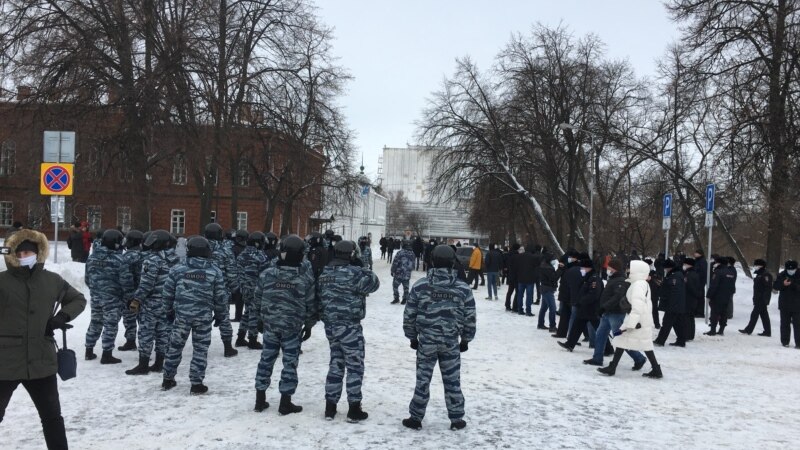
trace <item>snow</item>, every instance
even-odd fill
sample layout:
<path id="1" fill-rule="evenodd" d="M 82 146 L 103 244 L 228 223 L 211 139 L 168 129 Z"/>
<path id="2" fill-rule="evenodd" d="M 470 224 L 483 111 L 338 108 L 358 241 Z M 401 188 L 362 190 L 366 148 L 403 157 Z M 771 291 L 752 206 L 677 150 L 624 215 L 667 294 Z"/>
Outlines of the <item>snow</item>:
<path id="1" fill-rule="evenodd" d="M 546 331 L 536 330 L 536 318 L 507 313 L 502 301 L 485 301 L 485 287 L 477 291 L 478 333 L 468 352 L 462 355 L 462 384 L 466 402 L 468 429 L 451 433 L 437 368 L 431 388 L 431 397 L 422 431 L 406 430 L 399 422 L 406 417 L 415 382 L 415 356 L 402 332 L 402 306 L 389 304 L 392 298 L 388 263 L 376 258 L 375 265 L 382 287 L 368 299 L 367 317 L 363 323 L 367 345 L 363 408 L 371 415 L 363 424 L 345 423 L 347 404 L 343 395 L 335 421 L 324 421 L 324 385 L 329 354 L 321 323 L 314 329 L 299 362 L 299 386 L 293 401 L 305 408 L 301 414 L 277 415 L 279 360 L 267 396 L 271 406 L 263 413 L 254 413 L 254 376 L 260 352 L 240 348 L 238 357 L 223 359 L 218 330 L 214 329 L 206 379 L 210 392 L 204 396 L 189 396 L 188 372 L 192 346 L 187 345 L 176 379 L 178 387 L 167 393 L 160 391 L 161 377 L 155 374 L 133 377 L 122 373 L 136 364 L 137 352 L 114 352 L 124 363 L 105 367 L 82 359 L 82 343 L 89 319 L 89 309 L 76 319 L 67 339 L 79 356 L 78 378 L 59 384 L 62 408 L 71 447 L 80 449 L 147 448 L 239 449 L 244 448 L 644 448 L 788 448 L 798 441 L 797 375 L 800 368 L 800 351 L 779 346 L 777 295 L 770 306 L 773 337 L 744 336 L 735 331 L 747 324 L 751 303 L 751 281 L 742 274 L 738 277 L 735 314 L 724 337 L 701 336 L 706 327 L 698 319 L 696 340 L 683 349 L 667 347 L 655 349 L 666 378 L 653 381 L 627 369 L 633 364 L 625 355 L 615 377 L 603 377 L 581 362 L 591 355 L 586 343 L 572 354 L 561 349 Z M 0 448 L 35 449 L 44 447 L 38 417 L 29 397 L 20 386 L 13 397 L 0 428 Z M 62 262 L 47 265 L 87 295 L 81 263 Z M 58 259 L 68 258 L 69 252 L 62 243 Z M 124 343 L 121 324 L 117 344 Z M 414 272 L 412 283 L 423 273 Z"/>

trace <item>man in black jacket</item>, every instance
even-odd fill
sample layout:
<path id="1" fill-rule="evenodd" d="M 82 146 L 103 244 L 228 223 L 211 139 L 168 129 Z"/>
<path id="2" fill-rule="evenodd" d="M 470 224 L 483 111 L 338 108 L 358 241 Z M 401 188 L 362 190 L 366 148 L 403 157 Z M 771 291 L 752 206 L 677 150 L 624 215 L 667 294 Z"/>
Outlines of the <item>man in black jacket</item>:
<path id="1" fill-rule="evenodd" d="M 517 301 L 518 309 L 515 311 L 519 314 L 524 314 L 528 316 L 532 316 L 531 307 L 533 302 L 534 286 L 538 277 L 539 268 L 537 263 L 542 260 L 536 257 L 535 253 L 535 249 L 532 244 L 528 244 L 525 249 L 525 252 L 520 255 L 516 269 L 516 276 L 518 284 L 517 291 Z M 525 307 L 523 311 L 523 295 L 527 296 L 526 297 Z"/>
<path id="2" fill-rule="evenodd" d="M 763 332 L 757 335 L 762 336 L 771 337 L 771 326 L 768 308 L 771 299 L 773 282 L 773 277 L 766 268 L 767 264 L 765 260 L 761 259 L 756 259 L 753 264 L 755 277 L 753 280 L 753 308 L 748 325 L 743 329 L 739 330 L 741 333 L 750 335 L 754 330 L 760 316 L 763 327 Z"/>
<path id="3" fill-rule="evenodd" d="M 673 326 L 677 337 L 676 342 L 669 344 L 672 346 L 685 347 L 686 339 L 686 327 L 684 318 L 686 310 L 686 284 L 683 272 L 672 259 L 665 259 L 662 264 L 664 269 L 665 277 L 660 290 L 660 300 L 664 306 L 665 313 L 660 331 L 654 342 L 655 345 L 663 346 L 668 338 Z"/>
<path id="4" fill-rule="evenodd" d="M 558 286 L 558 278 L 554 265 L 557 261 L 553 255 L 546 254 L 542 259 L 540 267 L 540 283 L 542 295 L 542 300 L 539 312 L 538 329 L 544 329 L 553 332 L 557 332 L 556 323 L 556 315 L 555 292 Z M 544 326 L 545 316 L 549 311 L 549 327 Z"/>
<path id="5" fill-rule="evenodd" d="M 710 336 L 719 335 L 724 335 L 724 330 L 727 324 L 728 314 L 735 289 L 735 282 L 736 278 L 735 269 L 727 265 L 729 258 L 722 256 L 718 256 L 715 260 L 714 269 L 709 287 L 706 296 L 709 300 L 710 312 L 710 331 L 703 333 Z M 716 330 L 719 323 L 719 331 Z"/>
<path id="6" fill-rule="evenodd" d="M 573 250 L 569 250 L 567 254 L 562 257 L 557 274 L 559 278 L 558 299 L 560 305 L 559 314 L 559 319 L 556 333 L 551 337 L 560 338 L 566 338 L 568 334 L 569 326 L 571 322 L 571 313 L 572 307 L 568 279 L 580 280 L 580 269 L 576 268 L 578 254 Z M 577 277 L 574 275 L 577 271 Z"/>
<path id="7" fill-rule="evenodd" d="M 521 247 L 519 243 L 514 243 L 507 258 L 507 280 L 508 290 L 507 290 L 505 306 L 506 310 L 514 312 L 518 310 L 516 295 L 515 296 L 518 284 L 516 276 L 516 268 L 519 262 L 520 253 L 519 252 Z M 513 305 L 511 301 L 512 297 L 514 300 Z"/>
<path id="8" fill-rule="evenodd" d="M 694 253 L 694 271 L 698 276 L 702 286 L 703 291 L 705 291 L 707 281 L 707 275 L 708 263 L 705 257 L 703 249 L 697 249 Z M 705 303 L 704 300 L 697 303 L 694 310 L 694 317 L 704 317 L 705 313 Z"/>
<path id="9" fill-rule="evenodd" d="M 496 244 L 490 244 L 489 250 L 485 257 L 485 268 L 487 276 L 488 297 L 486 299 L 491 301 L 494 292 L 494 301 L 499 299 L 497 291 L 498 277 L 502 263 L 502 254 Z"/>
<path id="10" fill-rule="evenodd" d="M 574 349 L 582 333 L 587 329 L 587 326 L 590 322 L 596 330 L 599 325 L 599 319 L 597 314 L 599 306 L 599 302 L 603 289 L 603 283 L 598 272 L 594 270 L 591 259 L 586 258 L 581 260 L 580 266 L 579 270 L 582 276 L 581 281 L 581 285 L 577 293 L 577 301 L 573 301 L 577 308 L 572 314 L 576 314 L 575 320 L 569 332 L 568 337 L 566 342 L 559 342 L 560 346 L 570 351 Z"/>
<path id="11" fill-rule="evenodd" d="M 794 335 L 796 349 L 800 347 L 800 274 L 797 273 L 798 263 L 793 260 L 785 261 L 784 268 L 785 270 L 780 273 L 774 283 L 773 288 L 779 292 L 780 328 L 780 337 L 783 347 L 789 347 L 792 328 Z"/>
<path id="12" fill-rule="evenodd" d="M 686 341 L 693 341 L 695 336 L 695 312 L 699 304 L 702 310 L 704 306 L 704 286 L 701 280 L 701 276 L 695 268 L 695 259 L 687 257 L 683 259 L 683 268 L 686 278 L 686 314 L 685 318 L 686 330 Z"/>

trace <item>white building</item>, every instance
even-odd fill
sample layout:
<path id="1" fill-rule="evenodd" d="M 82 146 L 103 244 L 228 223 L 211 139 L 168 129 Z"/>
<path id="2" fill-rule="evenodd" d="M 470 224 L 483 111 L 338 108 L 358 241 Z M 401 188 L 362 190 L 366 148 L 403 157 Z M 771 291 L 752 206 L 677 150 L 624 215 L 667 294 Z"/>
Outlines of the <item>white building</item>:
<path id="1" fill-rule="evenodd" d="M 484 241 L 489 237 L 485 234 L 471 229 L 468 224 L 468 216 L 465 210 L 458 209 L 456 205 L 445 203 L 438 203 L 432 199 L 431 192 L 430 171 L 435 150 L 427 147 L 413 146 L 408 146 L 404 148 L 394 148 L 384 147 L 382 162 L 379 172 L 379 183 L 383 192 L 388 195 L 393 192 L 402 191 L 408 201 L 407 210 L 425 213 L 429 220 L 429 225 L 423 238 L 447 239 L 451 241 L 474 240 Z"/>
<path id="2" fill-rule="evenodd" d="M 360 236 L 371 235 L 373 243 L 377 243 L 378 239 L 383 235 L 386 223 L 386 216 L 387 198 L 375 192 L 370 185 L 367 189 L 354 193 L 352 205 L 345 208 L 327 209 L 323 212 L 322 217 L 328 218 L 332 216 L 335 220 L 324 225 L 321 231 L 331 229 L 345 240 L 357 241 Z"/>

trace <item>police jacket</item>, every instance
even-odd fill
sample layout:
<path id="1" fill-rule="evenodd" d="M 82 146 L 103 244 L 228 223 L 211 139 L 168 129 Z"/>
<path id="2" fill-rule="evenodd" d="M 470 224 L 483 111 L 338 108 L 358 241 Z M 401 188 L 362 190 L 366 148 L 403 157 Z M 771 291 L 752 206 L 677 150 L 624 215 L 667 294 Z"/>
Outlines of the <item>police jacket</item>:
<path id="1" fill-rule="evenodd" d="M 365 318 L 366 310 L 366 296 L 376 291 L 381 286 L 378 278 L 370 269 L 350 265 L 348 261 L 336 259 L 324 268 L 318 279 L 317 290 L 320 306 L 320 312 L 321 320 L 326 323 L 342 322 L 349 323 L 357 323 Z"/>
<path id="2" fill-rule="evenodd" d="M 661 302 L 664 306 L 663 310 L 669 312 L 677 314 L 683 314 L 687 312 L 686 307 L 686 286 L 684 274 L 681 270 L 676 268 L 671 270 L 664 280 L 662 284 L 660 292 L 661 296 Z"/>
<path id="3" fill-rule="evenodd" d="M 254 293 L 260 273 L 268 267 L 268 259 L 262 250 L 253 246 L 247 246 L 237 257 L 237 262 L 239 274 L 240 289 L 243 294 L 250 295 Z"/>
<path id="4" fill-rule="evenodd" d="M 581 292 L 581 288 L 584 282 L 584 278 L 581 272 L 580 267 L 576 265 L 570 268 L 565 272 L 561 282 L 566 285 L 568 295 L 568 299 L 567 301 L 570 306 L 578 306 L 580 301 Z"/>
<path id="5" fill-rule="evenodd" d="M 223 272 L 206 258 L 188 257 L 185 263 L 177 265 L 171 268 L 164 285 L 163 295 L 166 311 L 174 311 L 176 321 L 184 321 L 188 322 L 205 319 L 210 321 L 212 317 L 222 317 L 227 311 L 227 296 Z"/>
<path id="6" fill-rule="evenodd" d="M 597 318 L 600 298 L 603 291 L 603 283 L 598 273 L 591 269 L 583 278 L 579 291 L 579 295 L 577 305 L 577 319 L 593 320 Z"/>
<path id="7" fill-rule="evenodd" d="M 772 274 L 765 268 L 763 267 L 756 271 L 753 281 L 753 305 L 769 305 L 771 300 L 772 290 L 774 280 Z"/>
<path id="8" fill-rule="evenodd" d="M 800 312 L 800 273 L 797 272 L 793 275 L 789 275 L 785 270 L 780 272 L 773 286 L 775 290 L 779 291 L 779 308 L 781 311 L 794 312 Z M 788 279 L 791 283 L 787 286 L 784 286 L 784 280 Z"/>
<path id="9" fill-rule="evenodd" d="M 474 338 L 476 331 L 476 321 L 475 302 L 470 287 L 459 279 L 451 269 L 443 268 L 436 268 L 428 271 L 427 276 L 420 279 L 411 288 L 409 298 L 404 310 L 403 327 L 405 336 L 409 339 L 432 344 L 452 344 L 461 340 L 469 342 Z"/>
<path id="10" fill-rule="evenodd" d="M 700 274 L 695 269 L 691 269 L 686 272 L 686 295 L 685 293 L 686 301 L 686 312 L 690 314 L 694 311 L 698 304 L 703 304 L 704 300 L 704 284 L 701 280 Z"/>
<path id="11" fill-rule="evenodd" d="M 100 246 L 88 257 L 85 268 L 85 282 L 92 296 L 107 299 L 114 299 L 123 300 L 125 293 L 132 290 L 133 280 L 132 276 L 123 262 L 123 256 L 120 251 L 112 250 L 104 246 Z"/>
<path id="12" fill-rule="evenodd" d="M 299 332 L 304 325 L 310 327 L 316 322 L 318 313 L 315 298 L 315 280 L 311 266 L 302 265 L 298 267 L 287 265 L 283 261 L 279 262 L 263 271 L 260 275 L 254 298 L 254 308 L 256 316 L 262 319 L 266 329 L 274 333 L 284 333 Z"/>
<path id="13" fill-rule="evenodd" d="M 163 251 L 150 251 L 144 258 L 142 265 L 142 272 L 139 285 L 134 293 L 133 298 L 142 302 L 143 308 L 150 308 L 155 311 L 160 310 L 163 306 L 163 288 L 168 274 L 171 267 Z"/>
<path id="14" fill-rule="evenodd" d="M 713 272 L 711 280 L 706 296 L 709 300 L 709 304 L 719 307 L 723 307 L 732 303 L 732 298 L 735 292 L 735 283 L 736 277 L 734 268 L 726 266 L 720 266 Z"/>

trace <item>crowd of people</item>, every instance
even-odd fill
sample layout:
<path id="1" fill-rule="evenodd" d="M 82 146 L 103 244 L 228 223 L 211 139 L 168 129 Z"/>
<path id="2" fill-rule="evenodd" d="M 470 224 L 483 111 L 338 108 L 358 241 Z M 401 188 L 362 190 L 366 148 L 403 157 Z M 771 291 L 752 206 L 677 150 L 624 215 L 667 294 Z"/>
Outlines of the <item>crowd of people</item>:
<path id="1" fill-rule="evenodd" d="M 371 243 L 367 235 L 356 242 L 346 241 L 329 230 L 324 235 L 315 232 L 303 239 L 293 234 L 280 239 L 272 233 L 231 231 L 226 235 L 216 222 L 205 226 L 204 235 L 187 238 L 183 249 L 178 248 L 178 238 L 163 229 L 150 232 L 107 230 L 95 234 L 86 263 L 85 285 L 89 288 L 91 317 L 85 339 L 85 361 L 96 361 L 95 345 L 101 341 L 100 364 L 120 364 L 113 351 L 139 351 L 138 365 L 124 372 L 131 376 L 162 373 L 161 389 L 167 391 L 177 387 L 176 374 L 190 333 L 193 349 L 189 370 L 190 395 L 206 394 L 209 388 L 204 384 L 212 327 L 219 327 L 225 358 L 238 355 L 237 346 L 262 351 L 255 373 L 255 412 L 268 409 L 267 394 L 276 357 L 282 354 L 283 367 L 280 376 L 278 414 L 283 415 L 302 412 L 302 407 L 291 402 L 298 385 L 297 368 L 302 342 L 310 338 L 315 323 L 322 321 L 331 356 L 325 386 L 325 419 L 334 420 L 343 389 L 348 400 L 347 422 L 360 422 L 369 417 L 361 407 L 365 346 L 361 322 L 366 316 L 366 297 L 378 289 L 380 282 L 372 270 Z M 66 329 L 87 304 L 86 299 L 59 276 L 43 268 L 47 255 L 47 238 L 33 230 L 19 230 L 7 239 L 6 272 L 1 273 L 0 294 L 23 290 L 28 295 L 12 296 L 15 302 L 0 319 L 0 330 L 16 329 L 28 330 L 21 336 L 2 335 L 0 339 L 16 339 L 45 356 L 46 364 L 25 359 L 25 351 L 0 345 L 0 423 L 14 389 L 20 384 L 27 388 L 39 412 L 48 448 L 68 448 L 58 397 L 53 329 Z M 417 381 L 404 427 L 421 429 L 434 367 L 438 363 L 444 379 L 446 404 L 453 431 L 465 428 L 464 401 L 460 385 L 460 355 L 475 335 L 475 303 L 470 289 L 458 279 L 455 250 L 448 246 L 436 246 L 430 253 L 427 276 L 410 288 L 405 277 L 403 331 L 417 355 Z M 120 319 L 124 325 L 125 344 L 115 349 Z M 394 263 L 404 261 L 402 270 L 410 272 L 412 257 L 398 255 Z M 28 316 L 23 309 L 35 303 L 37 315 Z M 47 285 L 41 289 L 23 289 L 28 282 Z M 232 321 L 240 323 L 235 343 Z M 229 303 L 237 304 L 234 317 L 230 317 Z M 403 249 L 412 249 L 411 241 L 401 243 Z M 63 286 L 62 296 L 52 292 Z"/>

